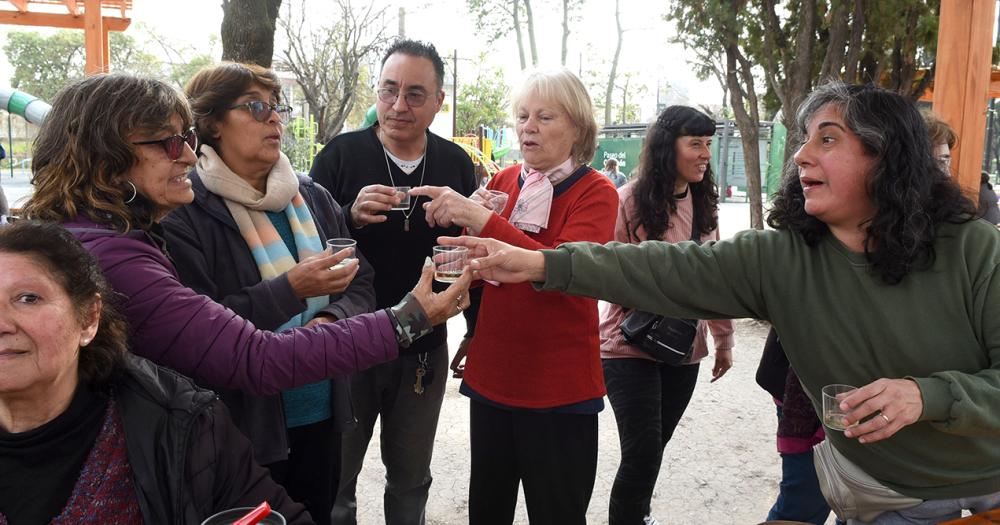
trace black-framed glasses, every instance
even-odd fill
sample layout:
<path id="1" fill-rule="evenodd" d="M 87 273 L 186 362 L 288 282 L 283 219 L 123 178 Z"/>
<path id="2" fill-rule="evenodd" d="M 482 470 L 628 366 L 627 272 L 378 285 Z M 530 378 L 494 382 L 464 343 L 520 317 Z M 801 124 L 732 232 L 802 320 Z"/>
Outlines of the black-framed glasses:
<path id="1" fill-rule="evenodd" d="M 427 93 L 416 91 L 404 93 L 403 97 L 408 107 L 422 107 L 426 102 L 428 97 Z M 384 87 L 377 90 L 377 94 L 380 101 L 387 104 L 395 104 L 400 95 L 399 89 Z"/>
<path id="2" fill-rule="evenodd" d="M 181 135 L 173 135 L 162 139 L 145 141 L 132 142 L 133 145 L 152 145 L 157 144 L 161 146 L 170 160 L 177 160 L 183 153 L 183 148 L 186 143 L 190 147 L 192 151 L 196 151 L 198 144 L 198 139 L 194 128 L 190 128 Z"/>
<path id="3" fill-rule="evenodd" d="M 235 109 L 244 108 L 249 110 L 253 118 L 259 122 L 265 122 L 270 118 L 271 112 L 276 113 L 282 122 L 286 122 L 294 109 L 290 106 L 281 104 L 276 104 L 260 101 L 252 101 L 230 106 L 229 109 Z"/>

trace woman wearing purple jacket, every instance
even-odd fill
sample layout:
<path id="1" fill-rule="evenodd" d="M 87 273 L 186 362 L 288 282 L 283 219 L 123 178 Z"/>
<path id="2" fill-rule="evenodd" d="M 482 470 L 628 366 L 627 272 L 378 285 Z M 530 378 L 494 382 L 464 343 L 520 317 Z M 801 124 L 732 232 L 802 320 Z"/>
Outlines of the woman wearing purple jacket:
<path id="1" fill-rule="evenodd" d="M 428 267 L 414 290 L 395 307 L 332 322 L 276 333 L 260 330 L 222 305 L 180 284 L 158 222 L 171 210 L 192 201 L 194 194 L 186 173 L 195 163 L 197 142 L 189 106 L 181 94 L 164 82 L 125 74 L 93 75 L 67 86 L 58 95 L 34 145 L 33 178 L 35 192 L 23 209 L 25 217 L 62 222 L 95 257 L 119 298 L 119 306 L 129 325 L 131 351 L 213 387 L 237 389 L 255 395 L 266 395 L 333 377 L 340 377 L 396 357 L 400 345 L 405 346 L 467 306 L 468 274 L 440 294 L 431 292 L 432 273 Z M 334 255 L 327 251 L 302 261 L 323 273 L 348 255 L 345 251 Z"/>

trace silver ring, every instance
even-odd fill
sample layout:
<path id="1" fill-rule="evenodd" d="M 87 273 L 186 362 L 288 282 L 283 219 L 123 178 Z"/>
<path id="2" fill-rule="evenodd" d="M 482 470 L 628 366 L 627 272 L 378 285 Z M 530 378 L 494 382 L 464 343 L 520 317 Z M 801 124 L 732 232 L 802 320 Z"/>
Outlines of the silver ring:
<path id="1" fill-rule="evenodd" d="M 891 424 L 891 422 L 889 418 L 883 413 L 878 414 L 883 418 L 887 425 Z"/>

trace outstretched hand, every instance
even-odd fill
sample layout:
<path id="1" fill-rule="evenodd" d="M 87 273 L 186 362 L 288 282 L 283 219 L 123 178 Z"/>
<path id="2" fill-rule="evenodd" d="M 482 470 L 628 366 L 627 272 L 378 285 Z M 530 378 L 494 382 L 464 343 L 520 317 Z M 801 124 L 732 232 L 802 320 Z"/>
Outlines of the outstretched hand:
<path id="1" fill-rule="evenodd" d="M 545 277 L 545 264 L 544 255 L 539 251 L 525 249 L 516 247 L 495 239 L 466 236 L 459 237 L 439 237 L 438 241 L 440 245 L 463 246 L 470 250 L 470 266 L 475 277 L 503 283 L 518 283 L 530 281 L 543 281 Z"/>
<path id="2" fill-rule="evenodd" d="M 412 292 L 427 316 L 432 326 L 438 325 L 461 312 L 469 306 L 470 302 L 467 292 L 473 278 L 471 270 L 466 267 L 459 279 L 450 284 L 448 288 L 439 293 L 433 293 L 432 284 L 434 273 L 434 266 L 430 264 L 423 267 L 420 279 Z"/>

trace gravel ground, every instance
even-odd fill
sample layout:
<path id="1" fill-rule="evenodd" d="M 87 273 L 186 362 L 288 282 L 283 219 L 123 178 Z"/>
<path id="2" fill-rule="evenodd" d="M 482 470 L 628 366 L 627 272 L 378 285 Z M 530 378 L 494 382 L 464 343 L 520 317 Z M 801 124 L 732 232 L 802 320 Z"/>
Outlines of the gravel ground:
<path id="1" fill-rule="evenodd" d="M 719 382 L 710 385 L 712 356 L 705 361 L 693 399 L 666 450 L 652 502 L 653 515 L 663 524 L 755 524 L 763 521 L 777 493 L 780 470 L 774 435 L 776 424 L 773 401 L 753 380 L 757 364 L 767 333 L 767 325 L 749 320 L 737 320 L 735 333 L 734 366 Z M 449 378 L 438 430 L 432 468 L 434 478 L 427 509 L 427 525 L 454 525 L 467 523 L 468 465 L 468 399 L 458 393 L 459 380 Z M 589 524 L 606 524 L 609 495 L 619 460 L 617 427 L 609 404 L 599 417 L 599 452 L 597 477 L 588 515 Z M 385 472 L 376 446 L 369 449 L 358 487 L 359 525 L 383 524 L 382 499 Z M 744 203 L 726 203 L 719 208 L 723 235 L 748 227 L 748 206 Z M 450 322 L 453 349 L 464 330 L 464 321 L 459 317 Z M 516 513 L 515 524 L 528 524 L 522 498 Z M 378 443 L 378 427 L 371 443 Z"/>

